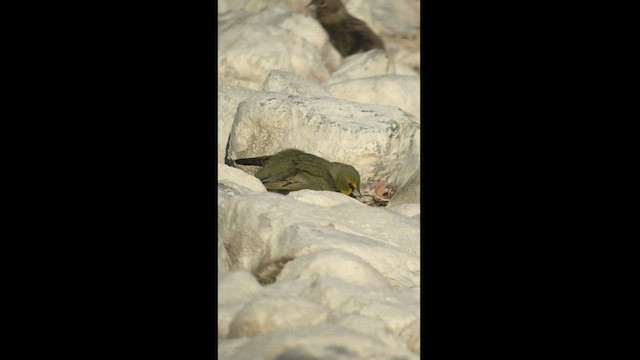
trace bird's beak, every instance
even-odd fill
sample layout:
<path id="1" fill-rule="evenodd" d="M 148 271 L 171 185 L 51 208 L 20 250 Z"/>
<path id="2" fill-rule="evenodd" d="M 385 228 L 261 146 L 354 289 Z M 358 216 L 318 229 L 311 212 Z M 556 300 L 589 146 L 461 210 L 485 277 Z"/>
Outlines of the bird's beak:
<path id="1" fill-rule="evenodd" d="M 353 189 L 352 193 L 350 194 L 355 198 L 360 198 L 362 196 L 358 190 L 357 189 Z"/>

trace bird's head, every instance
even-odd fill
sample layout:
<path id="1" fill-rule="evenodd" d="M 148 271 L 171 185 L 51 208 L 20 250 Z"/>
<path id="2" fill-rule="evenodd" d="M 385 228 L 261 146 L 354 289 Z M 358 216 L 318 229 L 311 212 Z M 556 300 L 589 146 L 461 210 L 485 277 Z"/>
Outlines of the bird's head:
<path id="1" fill-rule="evenodd" d="M 332 163 L 330 170 L 330 172 L 337 188 L 343 194 L 357 198 L 361 197 L 360 190 L 360 185 L 361 183 L 360 176 L 357 170 L 352 166 L 340 163 Z"/>
<path id="2" fill-rule="evenodd" d="M 340 0 L 312 0 L 305 8 L 310 8 L 316 12 L 316 15 L 324 20 L 329 21 L 329 19 L 323 19 L 326 17 L 334 16 L 334 14 L 346 14 L 346 9 Z"/>

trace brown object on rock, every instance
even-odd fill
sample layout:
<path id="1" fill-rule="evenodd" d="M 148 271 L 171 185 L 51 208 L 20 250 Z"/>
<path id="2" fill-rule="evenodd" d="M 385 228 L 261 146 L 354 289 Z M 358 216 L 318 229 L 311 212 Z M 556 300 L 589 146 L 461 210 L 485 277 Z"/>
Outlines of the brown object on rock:
<path id="1" fill-rule="evenodd" d="M 312 0 L 308 7 L 314 5 L 317 19 L 329 35 L 331 43 L 340 53 L 344 57 L 360 52 L 367 51 L 373 49 L 384 49 L 383 41 L 371 30 L 365 22 L 354 17 L 347 13 L 346 9 L 340 0 Z"/>
<path id="2" fill-rule="evenodd" d="M 290 261 L 293 260 L 293 257 L 286 256 L 271 263 L 263 264 L 256 269 L 253 273 L 256 278 L 261 285 L 265 285 L 269 284 L 274 283 L 285 265 Z"/>

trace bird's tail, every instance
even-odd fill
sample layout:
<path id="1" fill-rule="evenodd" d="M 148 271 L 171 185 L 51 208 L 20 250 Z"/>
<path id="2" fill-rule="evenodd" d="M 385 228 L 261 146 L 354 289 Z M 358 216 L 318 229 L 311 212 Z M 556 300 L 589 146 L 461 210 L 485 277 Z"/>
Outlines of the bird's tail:
<path id="1" fill-rule="evenodd" d="M 233 160 L 237 164 L 244 165 L 263 166 L 264 164 L 271 156 L 260 156 L 262 157 L 246 158 Z"/>

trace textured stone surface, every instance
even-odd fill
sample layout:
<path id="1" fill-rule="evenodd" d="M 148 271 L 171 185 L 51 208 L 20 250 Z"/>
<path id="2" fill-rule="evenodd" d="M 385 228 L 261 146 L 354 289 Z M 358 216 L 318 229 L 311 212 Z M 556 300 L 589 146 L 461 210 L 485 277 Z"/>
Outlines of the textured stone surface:
<path id="1" fill-rule="evenodd" d="M 401 214 L 408 217 L 419 220 L 419 216 L 421 211 L 419 203 L 406 203 L 404 204 L 391 206 L 387 205 L 386 209 L 395 213 Z"/>
<path id="2" fill-rule="evenodd" d="M 253 192 L 266 192 L 266 188 L 259 179 L 239 169 L 230 167 L 224 164 L 218 163 L 218 183 L 237 190 L 241 194 L 249 194 Z"/>
<path id="3" fill-rule="evenodd" d="M 278 280 L 312 279 L 322 276 L 329 276 L 356 283 L 363 283 L 369 286 L 380 287 L 388 287 L 388 282 L 376 269 L 363 259 L 352 252 L 338 249 L 317 251 L 307 255 L 299 256 L 288 264 L 285 269 L 278 278 Z"/>
<path id="4" fill-rule="evenodd" d="M 270 72 L 261 89 L 263 92 L 279 92 L 302 97 L 326 97 L 331 96 L 317 84 L 291 73 L 279 70 L 275 70 Z"/>
<path id="5" fill-rule="evenodd" d="M 217 306 L 218 314 L 218 338 L 224 339 L 228 337 L 231 323 L 236 316 L 244 307 L 248 303 L 255 297 L 260 297 L 264 290 L 258 283 L 254 276 L 250 272 L 241 270 L 226 273 L 218 279 L 218 302 Z"/>
<path id="6" fill-rule="evenodd" d="M 234 119 L 239 103 L 257 92 L 243 87 L 230 85 L 218 84 L 218 96 L 217 100 L 218 106 L 217 128 L 218 132 L 217 146 L 217 157 L 218 163 L 224 163 L 225 154 L 229 136 Z"/>
<path id="7" fill-rule="evenodd" d="M 232 159 L 269 155 L 288 148 L 295 148 L 327 159 L 352 165 L 359 171 L 363 184 L 382 180 L 399 188 L 407 181 L 419 165 L 420 153 L 420 126 L 411 115 L 393 107 L 368 104 L 360 104 L 332 98 L 304 98 L 278 93 L 260 93 L 245 100 L 239 106 L 229 140 L 228 156 Z"/>
<path id="8" fill-rule="evenodd" d="M 327 78 L 330 75 L 319 54 L 308 41 L 290 31 L 272 25 L 252 24 L 238 24 L 228 28 L 219 35 L 218 52 L 218 72 L 219 82 L 243 85 L 248 88 L 257 90 L 265 80 L 269 72 L 273 70 L 282 70 L 294 73 L 311 80 L 319 82 Z"/>
<path id="9" fill-rule="evenodd" d="M 310 249 L 318 249 L 331 243 L 331 238 L 353 239 L 352 244 L 377 250 L 394 252 L 417 256 L 420 252 L 419 233 L 419 224 L 401 215 L 390 213 L 384 209 L 367 206 L 354 199 L 344 196 L 348 202 L 330 206 L 322 206 L 303 203 L 288 196 L 266 192 L 247 195 L 226 197 L 218 204 L 218 232 L 228 252 L 232 269 L 239 268 L 250 270 L 257 268 L 264 261 L 274 261 L 285 256 L 297 256 L 303 254 Z M 408 271 L 419 271 L 419 262 L 416 257 L 413 264 L 408 263 L 409 258 L 403 258 Z M 325 241 L 313 241 L 325 237 Z M 337 193 L 326 192 L 332 195 L 342 195 Z M 299 192 L 312 192 L 312 190 L 303 190 Z M 358 214 L 358 218 L 354 218 L 353 214 Z"/>
<path id="10" fill-rule="evenodd" d="M 312 302 L 282 294 L 279 296 L 258 296 L 253 298 L 234 318 L 230 325 L 229 334 L 229 338 L 246 336 L 251 337 L 263 333 L 291 329 L 325 322 L 329 313 L 328 309 Z"/>
<path id="11" fill-rule="evenodd" d="M 323 82 L 324 86 L 349 80 L 364 78 L 395 73 L 395 65 L 386 52 L 379 49 L 375 49 L 364 53 L 355 54 L 345 59 L 341 65 L 336 71 L 332 73 L 330 77 Z"/>
<path id="12" fill-rule="evenodd" d="M 320 324 L 313 326 L 309 326 L 283 331 L 263 334 L 250 339 L 236 339 L 232 341 L 220 343 L 218 350 L 218 359 L 255 360 L 277 359 L 282 360 L 343 359 L 360 359 L 383 360 L 395 359 L 418 360 L 419 356 L 405 348 L 391 348 L 372 337 L 340 325 L 332 324 Z"/>
<path id="13" fill-rule="evenodd" d="M 390 74 L 392 75 L 383 75 L 344 81 L 331 84 L 324 87 L 327 93 L 334 97 L 354 102 L 363 103 L 386 105 L 397 107 L 410 114 L 420 123 L 420 77 Z"/>
<path id="14" fill-rule="evenodd" d="M 404 204 L 413 203 L 420 203 L 420 187 L 420 169 L 418 168 L 411 177 L 395 195 L 391 199 L 387 205 L 387 207 L 392 207 Z"/>

